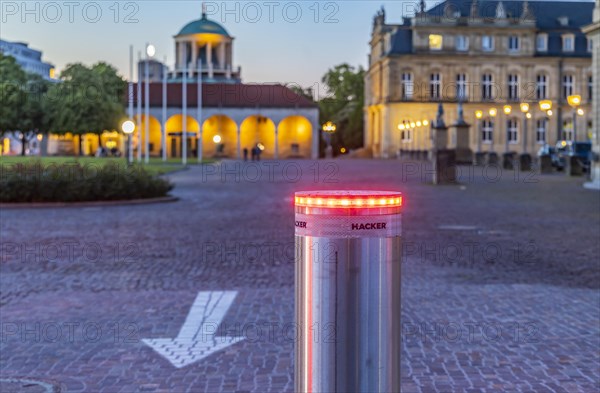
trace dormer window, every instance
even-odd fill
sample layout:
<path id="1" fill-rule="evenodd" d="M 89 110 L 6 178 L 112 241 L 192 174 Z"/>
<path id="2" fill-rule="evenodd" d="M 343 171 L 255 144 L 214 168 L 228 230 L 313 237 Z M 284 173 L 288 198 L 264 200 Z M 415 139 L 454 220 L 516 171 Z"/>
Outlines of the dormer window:
<path id="1" fill-rule="evenodd" d="M 508 39 L 508 48 L 510 52 L 518 52 L 520 48 L 519 36 L 509 36 Z"/>
<path id="2" fill-rule="evenodd" d="M 566 52 L 573 52 L 575 49 L 575 38 L 573 34 L 566 34 L 562 36 L 562 43 L 563 51 Z"/>
<path id="3" fill-rule="evenodd" d="M 544 33 L 545 34 L 538 34 L 536 38 L 536 48 L 538 52 L 546 52 L 548 48 L 548 35 Z"/>
<path id="4" fill-rule="evenodd" d="M 557 19 L 557 20 L 560 26 L 564 27 L 568 27 L 569 23 L 569 18 L 566 16 L 562 16 Z"/>
<path id="5" fill-rule="evenodd" d="M 430 34 L 429 37 L 429 49 L 432 50 L 441 50 L 443 45 L 443 37 L 442 35 L 434 34 Z"/>

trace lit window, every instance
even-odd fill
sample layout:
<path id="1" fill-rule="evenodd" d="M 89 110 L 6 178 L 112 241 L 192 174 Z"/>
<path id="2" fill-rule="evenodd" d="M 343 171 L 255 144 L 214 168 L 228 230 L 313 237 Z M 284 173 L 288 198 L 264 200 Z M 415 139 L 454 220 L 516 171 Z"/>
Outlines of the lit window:
<path id="1" fill-rule="evenodd" d="M 547 34 L 538 34 L 536 40 L 536 45 L 537 51 L 543 52 L 547 51 L 547 46 L 548 38 Z"/>
<path id="2" fill-rule="evenodd" d="M 456 45 L 456 49 L 459 51 L 468 51 L 469 41 L 468 37 L 460 35 L 456 37 L 456 42 L 455 40 Z"/>
<path id="3" fill-rule="evenodd" d="M 563 47 L 563 51 L 566 52 L 573 52 L 575 48 L 574 47 L 575 39 L 573 34 L 566 34 L 568 35 L 563 35 L 562 39 Z"/>
<path id="4" fill-rule="evenodd" d="M 519 37 L 517 36 L 509 36 L 508 43 L 508 45 L 509 51 L 514 52 L 519 51 Z"/>
<path id="5" fill-rule="evenodd" d="M 487 35 L 482 37 L 482 49 L 485 51 L 492 51 L 494 48 L 494 40 L 492 36 L 487 36 Z"/>
<path id="6" fill-rule="evenodd" d="M 442 49 L 443 39 L 442 35 L 433 34 L 429 34 L 429 49 L 432 50 L 440 50 Z"/>
<path id="7" fill-rule="evenodd" d="M 513 144 L 518 142 L 518 123 L 516 119 L 511 119 L 507 120 L 507 134 L 508 142 Z"/>

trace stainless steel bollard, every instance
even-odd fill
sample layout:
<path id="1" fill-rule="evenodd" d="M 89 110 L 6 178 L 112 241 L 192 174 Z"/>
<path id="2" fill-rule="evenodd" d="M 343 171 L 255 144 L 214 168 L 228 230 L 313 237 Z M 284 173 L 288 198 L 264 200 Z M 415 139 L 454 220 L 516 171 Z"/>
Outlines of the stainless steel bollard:
<path id="1" fill-rule="evenodd" d="M 297 330 L 295 352 L 295 392 L 400 392 L 401 314 L 400 290 L 401 268 L 401 217 L 402 195 L 396 192 L 340 191 L 296 192 L 295 199 L 295 256 L 296 316 Z"/>

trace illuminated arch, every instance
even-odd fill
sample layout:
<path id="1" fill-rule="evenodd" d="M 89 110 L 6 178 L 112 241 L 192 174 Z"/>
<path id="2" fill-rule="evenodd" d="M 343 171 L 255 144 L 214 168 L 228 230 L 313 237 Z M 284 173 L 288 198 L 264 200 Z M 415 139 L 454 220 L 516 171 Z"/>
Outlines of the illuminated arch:
<path id="1" fill-rule="evenodd" d="M 247 148 L 249 152 L 258 142 L 264 146 L 261 157 L 268 158 L 273 158 L 275 155 L 275 125 L 273 121 L 265 116 L 258 115 L 254 115 L 247 118 L 241 123 L 240 127 L 241 149 Z"/>
<path id="2" fill-rule="evenodd" d="M 202 130 L 203 152 L 203 156 L 210 157 L 222 157 L 235 158 L 238 156 L 237 145 L 238 142 L 237 125 L 230 117 L 222 114 L 218 114 L 210 117 L 203 122 Z M 216 135 L 220 138 L 220 142 L 216 143 L 214 139 Z"/>
<path id="3" fill-rule="evenodd" d="M 312 126 L 309 120 L 302 116 L 296 115 L 292 115 L 282 120 L 278 126 L 279 158 L 297 158 L 299 157 L 310 158 L 312 149 Z"/>
<path id="4" fill-rule="evenodd" d="M 166 122 L 167 142 L 167 153 L 168 157 L 181 157 L 182 151 L 182 134 L 184 122 L 184 117 L 180 114 L 171 116 Z M 199 126 L 198 122 L 191 116 L 186 116 L 187 148 L 187 153 L 188 157 L 192 157 L 196 155 L 197 141 Z"/>
<path id="5" fill-rule="evenodd" d="M 162 129 L 160 121 L 153 116 L 149 116 L 149 148 L 150 156 L 161 156 L 162 146 Z M 141 116 L 140 124 L 136 128 L 135 132 L 136 136 L 139 130 L 141 137 L 142 155 L 145 151 L 145 129 L 146 119 L 145 114 Z"/>

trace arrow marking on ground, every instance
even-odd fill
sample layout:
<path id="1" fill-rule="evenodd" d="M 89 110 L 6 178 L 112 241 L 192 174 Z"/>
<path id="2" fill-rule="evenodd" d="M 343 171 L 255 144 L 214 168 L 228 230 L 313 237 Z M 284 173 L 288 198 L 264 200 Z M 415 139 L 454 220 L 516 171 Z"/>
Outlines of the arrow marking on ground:
<path id="1" fill-rule="evenodd" d="M 237 295 L 237 291 L 213 291 L 211 292 L 199 292 L 177 337 L 173 339 L 169 338 L 143 339 L 142 341 L 168 360 L 175 368 L 181 368 L 203 359 L 244 339 L 244 337 L 215 336 L 217 329 Z"/>

